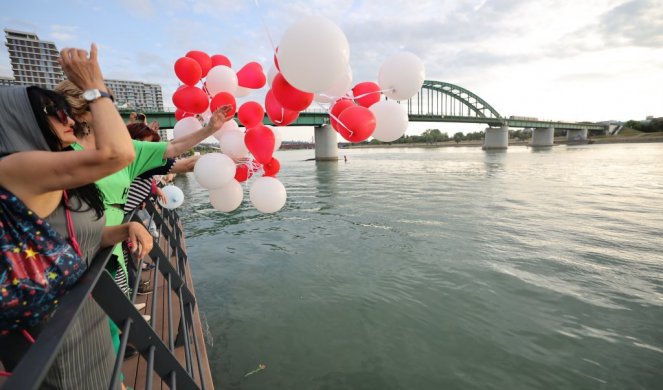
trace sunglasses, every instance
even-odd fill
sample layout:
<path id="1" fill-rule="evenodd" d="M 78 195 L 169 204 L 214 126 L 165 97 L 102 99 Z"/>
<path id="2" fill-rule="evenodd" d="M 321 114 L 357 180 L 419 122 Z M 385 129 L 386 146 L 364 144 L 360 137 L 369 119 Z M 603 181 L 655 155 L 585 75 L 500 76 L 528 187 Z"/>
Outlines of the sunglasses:
<path id="1" fill-rule="evenodd" d="M 44 113 L 50 116 L 54 117 L 58 119 L 62 125 L 67 125 L 69 122 L 70 117 L 65 108 L 58 108 L 55 106 L 47 106 L 45 107 L 44 108 Z"/>

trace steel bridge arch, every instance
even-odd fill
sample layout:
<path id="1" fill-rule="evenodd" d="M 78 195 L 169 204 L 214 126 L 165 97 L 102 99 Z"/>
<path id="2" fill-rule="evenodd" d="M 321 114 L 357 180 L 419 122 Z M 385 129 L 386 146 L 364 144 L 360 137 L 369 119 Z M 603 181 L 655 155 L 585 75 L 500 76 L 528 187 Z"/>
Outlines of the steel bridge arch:
<path id="1" fill-rule="evenodd" d="M 412 111 L 413 101 L 418 98 L 420 107 L 422 104 L 424 91 L 427 90 L 443 94 L 453 98 L 475 114 L 479 118 L 493 119 L 503 121 L 502 116 L 488 103 L 480 97 L 472 92 L 464 88 L 457 85 L 445 82 L 433 80 L 425 80 L 419 92 L 412 98 L 407 101 L 409 114 L 418 114 Z M 427 105 L 432 106 L 433 113 L 442 116 L 448 116 L 448 113 L 444 113 L 442 107 L 438 107 L 439 112 L 435 112 L 434 104 L 428 102 Z M 417 113 L 422 115 L 422 112 Z"/>

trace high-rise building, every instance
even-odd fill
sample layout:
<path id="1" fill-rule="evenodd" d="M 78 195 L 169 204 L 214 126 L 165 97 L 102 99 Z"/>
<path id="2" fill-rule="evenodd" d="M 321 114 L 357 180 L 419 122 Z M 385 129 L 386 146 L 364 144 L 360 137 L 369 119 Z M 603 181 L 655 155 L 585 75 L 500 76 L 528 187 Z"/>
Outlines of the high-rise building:
<path id="1" fill-rule="evenodd" d="M 133 81 L 119 80 L 105 80 L 106 86 L 111 88 L 117 107 L 145 111 L 154 110 L 159 111 L 163 111 L 163 99 L 160 85 Z"/>
<path id="2" fill-rule="evenodd" d="M 40 40 L 36 34 L 8 29 L 4 29 L 8 51 L 13 72 L 15 78 L 0 77 L 0 85 L 35 85 L 52 90 L 58 83 L 64 79 L 64 74 L 57 60 L 59 53 L 54 43 Z M 140 82 L 119 80 L 105 80 L 106 85 L 111 89 L 116 100 L 116 105 L 120 108 L 128 108 L 138 111 L 163 110 L 163 99 L 160 85 Z"/>
<path id="3" fill-rule="evenodd" d="M 6 37 L 6 43 L 14 76 L 15 83 L 25 85 L 36 85 L 44 88 L 53 89 L 64 77 L 63 71 L 57 61 L 59 53 L 54 43 L 40 40 L 36 34 L 7 29 L 4 29 Z"/>

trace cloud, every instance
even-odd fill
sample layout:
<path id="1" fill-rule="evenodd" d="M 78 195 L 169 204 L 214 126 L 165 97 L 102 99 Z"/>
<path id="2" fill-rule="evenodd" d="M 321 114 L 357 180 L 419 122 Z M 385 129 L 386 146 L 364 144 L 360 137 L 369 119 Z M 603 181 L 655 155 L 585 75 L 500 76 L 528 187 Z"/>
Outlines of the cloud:
<path id="1" fill-rule="evenodd" d="M 50 27 L 51 31 L 49 35 L 52 39 L 56 41 L 65 43 L 66 42 L 71 42 L 78 38 L 78 33 L 77 35 L 78 28 L 77 26 L 61 25 L 51 25 Z"/>
<path id="2" fill-rule="evenodd" d="M 156 9 L 151 0 L 121 0 L 121 3 L 124 7 L 129 9 L 132 16 L 139 17 L 146 17 L 150 18 L 155 16 Z"/>
<path id="3" fill-rule="evenodd" d="M 654 47 L 663 48 L 663 1 L 657 0 L 633 0 L 618 6 L 605 13 L 601 18 L 599 30 L 608 45 Z"/>

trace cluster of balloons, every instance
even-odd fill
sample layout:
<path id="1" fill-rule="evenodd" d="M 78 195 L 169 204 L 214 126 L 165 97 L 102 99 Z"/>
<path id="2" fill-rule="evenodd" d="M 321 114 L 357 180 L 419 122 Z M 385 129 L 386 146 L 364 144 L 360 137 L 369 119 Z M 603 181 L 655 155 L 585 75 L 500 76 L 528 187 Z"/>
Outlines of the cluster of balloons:
<path id="1" fill-rule="evenodd" d="M 209 190 L 210 202 L 215 209 L 224 212 L 231 212 L 239 207 L 245 197 L 241 183 L 262 170 L 263 175 L 250 186 L 250 201 L 260 212 L 271 213 L 283 208 L 286 198 L 285 188 L 275 176 L 280 171 L 280 162 L 272 155 L 281 145 L 279 130 L 262 124 L 266 112 L 260 103 L 253 101 L 246 102 L 237 109 L 236 98 L 248 96 L 252 91 L 262 88 L 267 82 L 261 64 L 251 61 L 235 73 L 228 57 L 218 54 L 210 56 L 202 51 L 191 51 L 175 62 L 174 69 L 177 76 L 183 84 L 173 95 L 173 103 L 177 106 L 176 116 L 177 122 L 174 128 L 174 138 L 182 137 L 199 129 L 218 107 L 229 104 L 232 108 L 230 115 L 235 115 L 244 128 L 240 128 L 235 120 L 228 120 L 213 136 L 219 140 L 222 153 L 212 153 L 202 156 L 195 165 L 194 176 L 201 186 Z"/>
<path id="2" fill-rule="evenodd" d="M 286 126 L 294 122 L 302 111 L 309 107 L 314 101 L 328 109 L 332 126 L 342 137 L 351 142 L 360 142 L 372 137 L 387 142 L 399 139 L 408 128 L 407 110 L 396 101 L 409 99 L 419 91 L 425 78 L 424 63 L 415 55 L 408 52 L 399 52 L 387 59 L 380 69 L 377 82 L 360 82 L 353 86 L 352 72 L 349 66 L 349 44 L 342 30 L 326 18 L 314 16 L 295 23 L 287 29 L 275 51 L 273 64 L 266 75 L 258 62 L 250 62 L 235 73 L 228 57 L 218 54 L 210 56 L 202 51 L 191 51 L 176 61 L 174 67 L 176 75 L 183 84 L 174 94 L 172 100 L 177 108 L 174 138 L 182 137 L 200 128 L 199 114 L 203 121 L 207 121 L 215 109 L 223 105 L 230 105 L 243 129 L 233 120 L 227 122 L 214 136 L 219 140 L 221 152 L 205 155 L 196 164 L 194 174 L 201 185 L 210 190 L 210 201 L 217 210 L 228 212 L 238 208 L 244 198 L 241 183 L 262 171 L 262 177 L 254 180 L 250 190 L 250 202 L 260 211 L 268 213 L 278 211 L 285 204 L 286 190 L 276 177 L 281 165 L 272 155 L 280 146 L 279 128 L 263 125 L 265 114 L 276 126 Z M 255 101 L 247 101 L 237 109 L 236 97 L 245 97 L 267 85 L 269 86 L 263 105 Z"/>
<path id="3" fill-rule="evenodd" d="M 281 112 L 281 124 L 288 124 L 295 120 L 299 112 L 315 101 L 321 104 L 329 104 L 330 123 L 341 136 L 351 142 L 361 142 L 372 136 L 378 140 L 388 142 L 396 140 L 404 134 L 409 123 L 406 109 L 396 101 L 409 99 L 419 91 L 425 79 L 424 63 L 411 52 L 399 52 L 385 60 L 379 71 L 378 82 L 360 82 L 353 86 L 352 72 L 349 66 L 349 44 L 342 30 L 332 22 L 322 17 L 309 17 L 290 26 L 283 35 L 275 55 L 274 68 L 267 74 L 271 89 L 266 100 L 266 105 L 277 105 L 277 113 Z M 382 93 L 386 96 L 389 100 L 382 100 Z"/>

